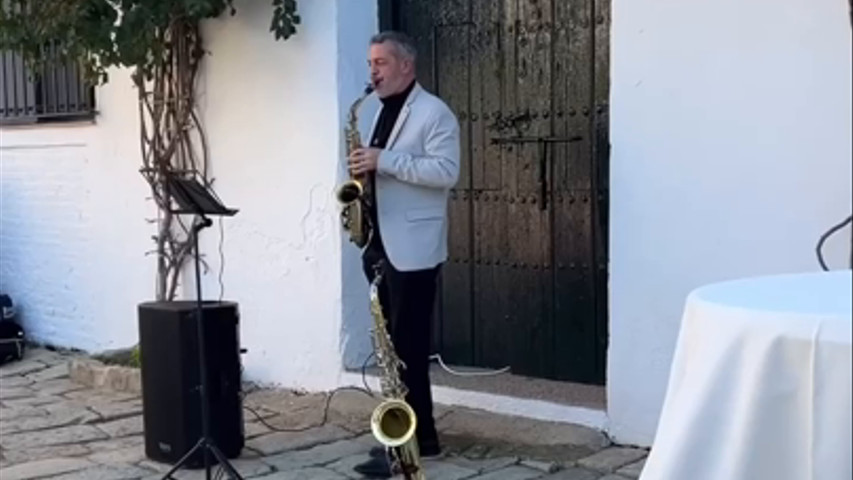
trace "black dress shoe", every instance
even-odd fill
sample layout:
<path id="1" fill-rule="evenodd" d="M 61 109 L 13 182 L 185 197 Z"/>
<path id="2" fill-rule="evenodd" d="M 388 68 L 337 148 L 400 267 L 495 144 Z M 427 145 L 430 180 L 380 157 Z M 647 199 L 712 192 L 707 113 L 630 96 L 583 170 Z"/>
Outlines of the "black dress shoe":
<path id="1" fill-rule="evenodd" d="M 388 478 L 392 477 L 390 465 L 384 453 L 384 448 L 383 451 L 379 456 L 373 456 L 368 460 L 355 466 L 354 471 L 367 477 L 372 478 Z M 381 449 L 381 447 L 373 447 L 375 448 L 370 450 L 372 455 L 374 449 L 378 448 Z"/>
<path id="2" fill-rule="evenodd" d="M 420 456 L 427 458 L 440 456 L 442 452 L 437 440 L 433 442 L 424 442 L 419 445 L 419 450 Z"/>

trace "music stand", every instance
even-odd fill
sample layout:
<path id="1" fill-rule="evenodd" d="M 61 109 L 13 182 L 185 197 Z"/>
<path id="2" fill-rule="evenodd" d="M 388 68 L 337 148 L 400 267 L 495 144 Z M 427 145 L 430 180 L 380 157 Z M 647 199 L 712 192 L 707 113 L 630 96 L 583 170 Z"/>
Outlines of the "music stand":
<path id="1" fill-rule="evenodd" d="M 211 467 L 209 454 L 213 454 L 221 465 L 230 475 L 232 479 L 243 480 L 218 447 L 210 435 L 208 393 L 208 381 L 205 361 L 206 357 L 202 316 L 203 313 L 198 238 L 200 230 L 210 226 L 213 222 L 205 215 L 234 216 L 239 210 L 225 207 L 210 189 L 201 184 L 193 177 L 181 177 L 173 173 L 166 176 L 166 188 L 179 207 L 170 209 L 171 213 L 180 214 L 194 214 L 200 217 L 200 222 L 192 228 L 194 238 L 196 290 L 197 299 L 196 314 L 197 327 L 200 383 L 199 387 L 201 404 L 202 426 L 202 434 L 195 446 L 191 449 L 164 475 L 163 479 L 170 479 L 172 474 L 185 465 L 197 450 L 202 449 L 207 480 L 211 480 Z"/>

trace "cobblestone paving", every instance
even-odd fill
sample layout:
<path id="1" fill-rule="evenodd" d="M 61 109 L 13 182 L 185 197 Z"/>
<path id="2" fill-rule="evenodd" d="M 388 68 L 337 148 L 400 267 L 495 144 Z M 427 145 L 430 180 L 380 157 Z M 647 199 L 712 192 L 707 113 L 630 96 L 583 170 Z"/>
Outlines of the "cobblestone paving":
<path id="1" fill-rule="evenodd" d="M 85 387 L 70 380 L 68 373 L 69 356 L 44 349 L 29 350 L 26 359 L 0 367 L 0 479 L 13 480 L 41 478 L 106 480 L 159 479 L 172 467 L 145 458 L 141 399 L 135 395 Z M 616 480 L 637 479 L 648 451 L 611 445 L 602 434 L 582 427 L 511 418 L 466 409 L 438 407 L 439 429 L 447 450 L 441 458 L 424 461 L 428 480 L 516 480 L 539 479 L 562 480 Z M 327 422 L 322 424 L 325 396 L 269 390 L 249 392 L 244 403 L 258 415 L 246 411 L 247 446 L 240 457 L 231 461 L 242 477 L 269 480 L 335 480 L 360 478 L 351 468 L 365 459 L 366 450 L 375 445 L 366 422 L 374 400 L 357 392 L 343 392 L 332 397 Z M 174 476 L 184 479 L 205 478 L 202 470 L 181 470 Z M 301 427 L 311 427 L 301 432 L 276 431 Z"/>

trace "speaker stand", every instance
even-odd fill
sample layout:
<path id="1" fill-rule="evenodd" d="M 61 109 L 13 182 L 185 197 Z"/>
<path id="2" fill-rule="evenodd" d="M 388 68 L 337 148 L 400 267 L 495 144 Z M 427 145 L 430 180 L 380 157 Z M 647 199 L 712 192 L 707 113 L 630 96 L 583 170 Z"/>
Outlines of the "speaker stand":
<path id="1" fill-rule="evenodd" d="M 221 467 L 225 469 L 233 480 L 244 480 L 216 445 L 210 434 L 209 416 L 208 379 L 207 375 L 200 265 L 199 234 L 201 230 L 212 225 L 212 221 L 204 214 L 233 216 L 238 210 L 225 207 L 211 191 L 194 178 L 185 178 L 172 174 L 167 177 L 167 186 L 173 198 L 179 206 L 173 213 L 189 213 L 197 215 L 199 220 L 192 228 L 194 244 L 196 291 L 196 314 L 198 345 L 198 361 L 200 380 L 199 390 L 200 394 L 202 435 L 194 447 L 187 452 L 163 477 L 164 480 L 172 480 L 171 475 L 184 466 L 196 451 L 203 450 L 205 480 L 211 480 L 211 454 L 215 457 Z"/>
<path id="2" fill-rule="evenodd" d="M 200 386 L 202 436 L 193 448 L 188 451 L 164 476 L 163 479 L 172 479 L 171 475 L 186 464 L 191 456 L 198 450 L 203 450 L 205 474 L 206 480 L 211 480 L 211 466 L 210 457 L 211 453 L 218 461 L 219 465 L 226 470 L 232 479 L 243 480 L 214 442 L 210 435 L 208 393 L 208 380 L 206 368 L 206 358 L 204 330 L 200 267 L 198 241 L 199 232 L 204 228 L 209 227 L 213 222 L 200 213 L 200 222 L 193 227 L 195 254 L 195 269 L 197 302 L 196 309 L 196 318 L 198 343 Z"/>

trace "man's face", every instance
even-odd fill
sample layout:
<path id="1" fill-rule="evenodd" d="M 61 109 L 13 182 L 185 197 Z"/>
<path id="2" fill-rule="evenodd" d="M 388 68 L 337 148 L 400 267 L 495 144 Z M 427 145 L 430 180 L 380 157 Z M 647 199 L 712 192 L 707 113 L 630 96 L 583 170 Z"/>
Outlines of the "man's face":
<path id="1" fill-rule="evenodd" d="M 385 97 L 403 91 L 411 80 L 413 70 L 411 62 L 401 57 L 393 44 L 387 42 L 380 44 L 373 44 L 370 48 L 368 63 L 370 67 L 371 80 L 379 97 Z"/>

